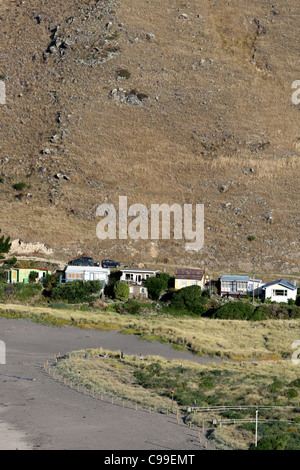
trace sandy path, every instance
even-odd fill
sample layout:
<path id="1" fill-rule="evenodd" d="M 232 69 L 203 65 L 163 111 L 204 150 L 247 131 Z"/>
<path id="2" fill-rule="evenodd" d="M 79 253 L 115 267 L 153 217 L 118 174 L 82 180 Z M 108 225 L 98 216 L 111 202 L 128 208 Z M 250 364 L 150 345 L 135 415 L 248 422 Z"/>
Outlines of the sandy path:
<path id="1" fill-rule="evenodd" d="M 46 359 L 52 360 L 54 354 L 93 347 L 101 347 L 113 350 L 123 350 L 125 354 L 155 354 L 171 359 L 205 360 L 191 355 L 186 352 L 175 351 L 167 345 L 154 342 L 148 343 L 140 340 L 134 336 L 123 335 L 116 332 L 89 331 L 71 327 L 54 328 L 32 323 L 28 320 L 11 320 L 0 317 L 0 339 L 6 343 L 6 365 L 0 365 L 0 420 L 2 424 L 3 434 L 0 440 L 0 448 L 10 446 L 14 448 L 52 449 L 85 450 L 93 449 L 116 450 L 153 450 L 197 450 L 201 448 L 196 431 L 182 424 L 178 425 L 176 417 L 136 410 L 105 402 L 83 395 L 51 379 L 42 368 Z"/>

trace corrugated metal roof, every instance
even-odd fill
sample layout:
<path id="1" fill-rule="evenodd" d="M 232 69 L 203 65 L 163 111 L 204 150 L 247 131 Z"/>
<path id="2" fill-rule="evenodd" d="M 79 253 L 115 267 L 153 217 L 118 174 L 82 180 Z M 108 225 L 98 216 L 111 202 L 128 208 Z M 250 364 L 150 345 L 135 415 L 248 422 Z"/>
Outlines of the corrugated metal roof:
<path id="1" fill-rule="evenodd" d="M 289 281 L 284 279 L 279 279 L 281 280 L 274 281 L 263 285 L 262 287 L 263 289 L 267 287 L 269 287 L 275 285 L 279 285 L 283 287 L 285 287 L 291 290 L 295 290 L 299 287 L 298 286 L 293 284 L 293 283 Z"/>
<path id="2" fill-rule="evenodd" d="M 205 270 L 195 269 L 187 269 L 183 268 L 181 269 L 177 269 L 175 275 L 176 278 L 179 279 L 200 280 L 204 277 L 205 273 Z"/>
<path id="3" fill-rule="evenodd" d="M 221 281 L 241 281 L 248 282 L 250 280 L 250 276 L 232 275 L 222 275 L 220 278 Z"/>
<path id="4" fill-rule="evenodd" d="M 96 266 L 68 266 L 66 270 L 66 272 L 85 272 L 83 271 L 88 272 L 103 273 L 108 274 L 110 273 L 110 269 L 108 268 L 104 268 Z"/>
<path id="5" fill-rule="evenodd" d="M 121 269 L 122 272 L 139 273 L 158 273 L 159 271 L 160 270 L 143 269 L 131 269 L 127 268 L 125 269 Z"/>

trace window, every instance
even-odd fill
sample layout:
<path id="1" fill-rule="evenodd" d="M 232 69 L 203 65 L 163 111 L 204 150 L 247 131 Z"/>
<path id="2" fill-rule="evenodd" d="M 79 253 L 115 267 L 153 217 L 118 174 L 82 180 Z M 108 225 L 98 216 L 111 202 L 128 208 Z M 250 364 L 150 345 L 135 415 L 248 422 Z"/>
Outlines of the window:
<path id="1" fill-rule="evenodd" d="M 222 281 L 222 288 L 232 290 L 232 282 L 230 281 Z"/>
<path id="2" fill-rule="evenodd" d="M 247 283 L 242 281 L 238 281 L 237 284 L 237 291 L 246 291 L 247 289 Z"/>
<path id="3" fill-rule="evenodd" d="M 275 296 L 287 296 L 287 290 L 285 289 L 275 289 L 272 291 L 272 295 Z"/>

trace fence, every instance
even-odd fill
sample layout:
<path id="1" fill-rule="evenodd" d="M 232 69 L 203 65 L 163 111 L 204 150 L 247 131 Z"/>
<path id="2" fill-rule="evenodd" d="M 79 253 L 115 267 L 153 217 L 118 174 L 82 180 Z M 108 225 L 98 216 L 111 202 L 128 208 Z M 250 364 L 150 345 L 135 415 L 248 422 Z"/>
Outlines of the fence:
<path id="1" fill-rule="evenodd" d="M 43 368 L 46 374 L 51 378 L 61 384 L 68 387 L 78 393 L 90 398 L 99 400 L 110 404 L 137 411 L 149 413 L 160 413 L 176 417 L 177 425 L 186 426 L 197 431 L 197 435 L 196 438 L 198 443 L 202 449 L 211 450 L 216 450 L 215 446 L 209 442 L 205 434 L 206 430 L 203 426 L 202 430 L 197 426 L 190 422 L 191 423 L 186 424 L 180 412 L 180 408 L 176 405 L 170 407 L 165 409 L 159 409 L 151 407 L 146 407 L 136 402 L 134 402 L 118 397 L 105 395 L 80 384 L 73 382 L 62 375 L 57 373 L 55 369 L 55 364 L 57 363 L 58 357 L 54 354 L 54 361 L 50 364 L 48 359 L 43 365 Z"/>

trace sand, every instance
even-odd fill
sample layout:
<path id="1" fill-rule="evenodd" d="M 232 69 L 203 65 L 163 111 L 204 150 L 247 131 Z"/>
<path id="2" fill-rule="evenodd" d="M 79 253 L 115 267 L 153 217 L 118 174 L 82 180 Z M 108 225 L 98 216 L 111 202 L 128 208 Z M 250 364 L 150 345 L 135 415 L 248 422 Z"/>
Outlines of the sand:
<path id="1" fill-rule="evenodd" d="M 0 393 L 1 449 L 68 450 L 200 450 L 205 447 L 199 443 L 197 429 L 191 429 L 182 422 L 177 423 L 176 415 L 165 415 L 153 413 L 116 403 L 112 404 L 109 400 L 102 401 L 82 394 L 50 378 L 43 368 L 44 361 L 53 359 L 53 355 L 80 349 L 102 347 L 113 350 L 123 350 L 125 354 L 155 354 L 169 359 L 182 357 L 197 360 L 195 356 L 183 352 L 172 350 L 169 346 L 154 342 L 150 343 L 142 341 L 131 335 L 123 335 L 116 332 L 87 331 L 72 327 L 55 328 L 33 323 L 28 320 L 10 320 L 0 317 L 0 338 L 5 342 L 7 351 L 6 364 L 0 366 Z"/>
<path id="2" fill-rule="evenodd" d="M 0 450 L 32 450 L 32 445 L 26 442 L 26 435 L 12 427 L 11 425 L 0 421 Z"/>

